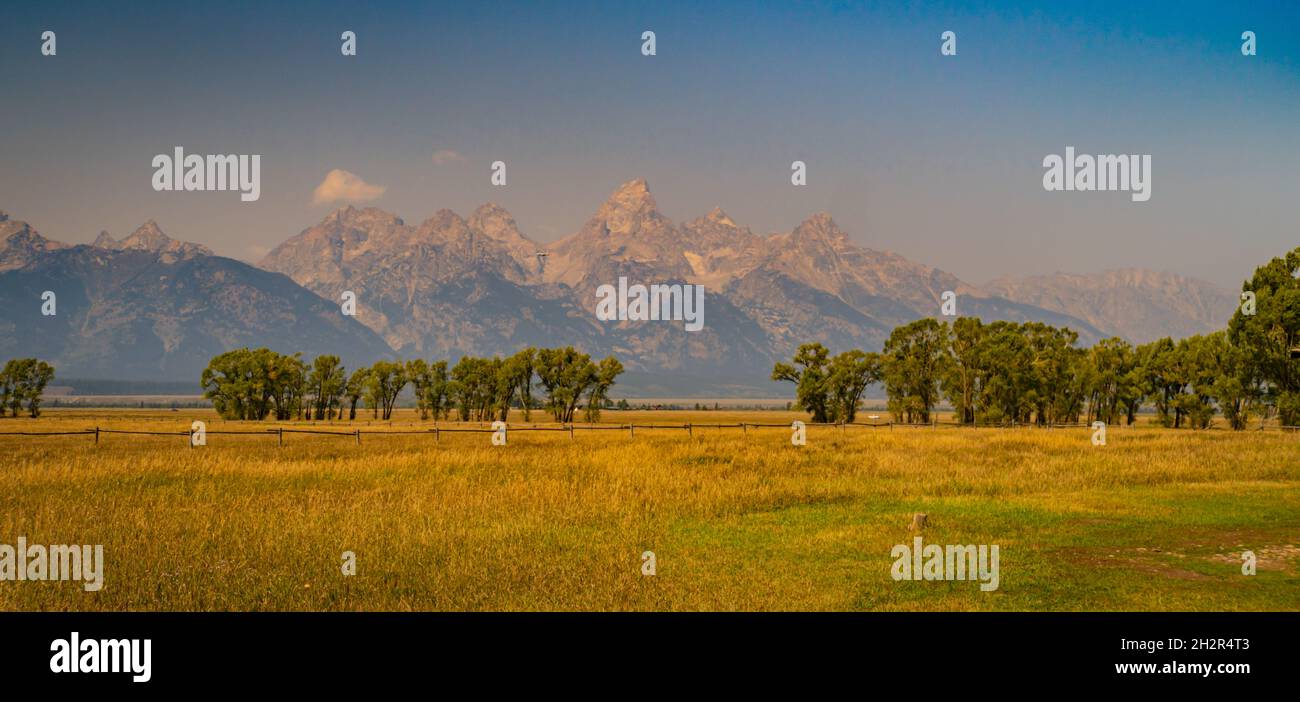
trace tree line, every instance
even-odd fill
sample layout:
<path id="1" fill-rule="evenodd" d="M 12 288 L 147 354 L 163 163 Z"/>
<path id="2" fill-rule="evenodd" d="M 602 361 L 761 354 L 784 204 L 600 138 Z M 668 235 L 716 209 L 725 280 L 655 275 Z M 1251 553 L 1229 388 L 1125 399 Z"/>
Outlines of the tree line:
<path id="1" fill-rule="evenodd" d="M 551 349 L 527 348 L 505 358 L 462 357 L 452 366 L 445 360 L 380 361 L 348 373 L 337 355 L 321 355 L 308 364 L 299 354 L 285 355 L 264 348 L 231 350 L 213 358 L 199 380 L 205 396 L 224 419 L 328 419 L 356 418 L 359 404 L 371 411 L 374 418 L 390 419 L 400 392 L 411 386 L 420 419 L 506 420 L 511 407 L 521 408 L 525 421 L 530 421 L 532 409 L 545 409 L 557 422 L 570 423 L 581 406 L 586 421 L 597 421 L 616 377 L 623 372 L 623 366 L 613 355 L 597 361 L 571 347 Z"/>
<path id="2" fill-rule="evenodd" d="M 1040 323 L 984 322 L 976 318 L 957 318 L 951 324 L 928 317 L 894 329 L 879 354 L 851 350 L 832 357 L 821 344 L 802 344 L 790 363 L 776 363 L 771 378 L 796 384 L 796 405 L 820 422 L 852 421 L 866 386 L 882 382 L 895 421 L 929 423 L 940 400 L 948 400 L 961 424 L 1031 424 L 1042 425 L 1099 421 L 1132 424 L 1141 405 L 1152 405 L 1162 426 L 1206 428 L 1220 412 L 1233 429 L 1243 429 L 1253 414 L 1265 419 L 1276 414 L 1283 425 L 1300 425 L 1300 280 L 1300 248 L 1261 267 L 1243 286 L 1243 301 L 1224 330 L 1174 341 L 1167 337 L 1136 347 L 1117 337 L 1106 339 L 1089 348 L 1077 347 L 1077 332 Z"/>
<path id="3" fill-rule="evenodd" d="M 54 376 L 54 367 L 38 358 L 8 359 L 0 373 L 0 417 L 4 417 L 7 410 L 12 416 L 17 417 L 25 404 L 29 416 L 33 418 L 39 417 L 43 391 L 48 383 Z"/>

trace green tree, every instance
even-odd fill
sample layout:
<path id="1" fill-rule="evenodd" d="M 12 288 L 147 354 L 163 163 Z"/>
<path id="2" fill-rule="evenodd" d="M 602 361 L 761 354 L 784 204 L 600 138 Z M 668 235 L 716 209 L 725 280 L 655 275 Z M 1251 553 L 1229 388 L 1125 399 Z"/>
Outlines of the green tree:
<path id="1" fill-rule="evenodd" d="M 1134 364 L 1134 353 L 1130 344 L 1121 338 L 1113 337 L 1100 341 L 1090 349 L 1089 358 L 1092 372 L 1088 389 L 1089 399 L 1089 424 L 1093 421 L 1102 421 L 1109 425 L 1118 423 L 1118 419 L 1124 413 L 1125 385 L 1129 372 Z"/>
<path id="2" fill-rule="evenodd" d="M 9 360 L 0 372 L 0 418 L 4 417 L 6 413 L 11 407 L 11 400 L 15 397 L 16 392 L 14 368 L 15 360 Z"/>
<path id="3" fill-rule="evenodd" d="M 1234 347 L 1242 350 L 1245 367 L 1241 370 L 1249 385 L 1257 381 L 1261 392 L 1261 401 L 1276 407 L 1281 423 L 1288 426 L 1300 425 L 1300 359 L 1292 356 L 1293 350 L 1300 349 L 1300 274 L 1300 248 L 1296 248 L 1283 257 L 1275 258 L 1255 271 L 1250 280 L 1243 284 L 1242 291 L 1254 293 L 1256 301 L 1255 315 L 1246 315 L 1239 306 L 1228 323 L 1228 339 Z"/>
<path id="4" fill-rule="evenodd" d="M 450 396 L 450 383 L 448 371 L 448 361 L 440 360 L 429 365 L 429 382 L 425 392 L 426 397 L 425 402 L 435 420 L 446 418 L 452 407 Z"/>
<path id="5" fill-rule="evenodd" d="M 404 366 L 401 362 L 389 361 L 378 361 L 368 370 L 365 396 L 375 416 L 387 421 L 391 418 L 396 399 L 407 383 Z"/>
<path id="6" fill-rule="evenodd" d="M 456 364 L 451 371 L 452 382 L 450 390 L 461 421 L 468 421 L 472 419 L 480 421 L 487 419 L 495 392 L 495 375 L 491 370 L 490 362 L 486 359 L 464 356 Z"/>
<path id="7" fill-rule="evenodd" d="M 941 379 L 941 388 L 956 413 L 960 423 L 968 424 L 976 422 L 977 403 L 986 374 L 984 363 L 984 326 L 979 318 L 962 317 L 953 321 L 949 342 L 950 360 Z"/>
<path id="8" fill-rule="evenodd" d="M 610 356 L 603 359 L 598 365 L 595 372 L 595 377 L 590 387 L 585 415 L 587 422 L 594 422 L 599 420 L 600 410 L 607 400 L 609 390 L 615 382 L 616 377 L 624 371 L 623 365 L 617 358 Z"/>
<path id="9" fill-rule="evenodd" d="M 25 402 L 29 416 L 34 419 L 40 416 L 43 391 L 54 375 L 54 367 L 38 358 L 8 360 L 0 374 L 0 416 L 3 416 L 6 406 L 15 418 Z"/>
<path id="10" fill-rule="evenodd" d="M 356 370 L 349 376 L 344 389 L 344 394 L 349 404 L 349 420 L 355 420 L 358 403 L 366 396 L 366 392 L 369 385 L 368 378 L 370 369 L 362 367 Z"/>
<path id="11" fill-rule="evenodd" d="M 828 380 L 830 372 L 828 351 L 821 343 L 809 343 L 801 345 L 793 358 L 793 364 L 776 363 L 770 378 L 775 381 L 786 381 L 794 383 L 796 387 L 796 396 L 795 407 L 811 413 L 813 422 L 831 422 L 832 405 Z"/>
<path id="12" fill-rule="evenodd" d="M 260 363 L 264 364 L 275 415 L 277 420 L 289 420 L 295 417 L 302 418 L 304 399 L 307 387 L 307 366 L 301 359 L 301 354 L 285 355 L 264 349 L 258 349 L 254 353 Z"/>
<path id="13" fill-rule="evenodd" d="M 1034 351 L 1020 326 L 1014 322 L 996 321 L 987 326 L 982 362 L 990 371 L 982 384 L 980 400 L 980 421 L 991 423 L 1027 423 L 1035 405 L 1036 385 L 1038 378 L 1034 369 Z"/>
<path id="14" fill-rule="evenodd" d="M 572 421 L 576 409 L 587 389 L 597 381 L 598 369 L 587 354 L 577 351 L 572 346 L 555 349 L 540 349 L 537 354 L 536 372 L 541 385 L 547 396 L 546 405 L 557 422 L 567 423 Z"/>
<path id="15" fill-rule="evenodd" d="M 530 421 L 530 413 L 533 400 L 532 396 L 533 380 L 535 373 L 537 354 L 536 349 L 529 347 L 521 350 L 506 360 L 503 370 L 507 377 L 507 381 L 513 385 L 513 392 L 518 395 L 524 421 Z"/>
<path id="16" fill-rule="evenodd" d="M 1140 364 L 1144 371 L 1144 384 L 1148 396 L 1156 408 L 1158 419 L 1163 426 L 1174 426 L 1182 415 L 1177 414 L 1176 403 L 1177 396 L 1181 393 L 1185 385 L 1181 378 L 1181 369 L 1179 363 L 1177 346 L 1170 338 L 1166 337 L 1139 347 Z"/>
<path id="17" fill-rule="evenodd" d="M 1209 393 L 1233 430 L 1242 430 L 1247 426 L 1250 414 L 1261 394 L 1259 386 L 1255 378 L 1246 351 L 1233 345 L 1226 330 L 1213 333 L 1205 337 L 1206 351 L 1213 356 L 1212 366 L 1217 370 L 1210 379 Z"/>
<path id="18" fill-rule="evenodd" d="M 265 349 L 252 350 L 242 348 L 223 353 L 211 359 L 201 376 L 201 386 L 204 390 L 204 397 L 212 401 L 214 408 L 222 418 L 242 420 L 262 420 L 270 413 L 272 406 L 273 385 L 269 360 L 276 354 Z"/>
<path id="19" fill-rule="evenodd" d="M 932 411 L 939 399 L 939 379 L 945 368 L 949 351 L 948 326 L 931 318 L 923 319 L 895 328 L 884 345 L 883 358 L 883 378 L 889 398 L 890 410 L 900 421 L 929 423 Z"/>
<path id="20" fill-rule="evenodd" d="M 338 356 L 331 355 L 323 355 L 315 358 L 307 378 L 307 385 L 313 417 L 317 420 L 334 419 L 336 408 L 341 419 L 341 398 L 347 386 L 347 374 Z"/>
<path id="21" fill-rule="evenodd" d="M 429 365 L 424 359 L 414 359 L 406 363 L 406 376 L 412 385 L 420 420 L 428 419 L 430 409 L 428 389 L 433 380 Z"/>
<path id="22" fill-rule="evenodd" d="M 857 408 L 867 387 L 880 380 L 882 373 L 882 362 L 879 354 L 864 352 L 860 350 L 850 350 L 841 353 L 831 359 L 826 384 L 829 390 L 830 404 L 836 420 L 851 423 L 855 420 Z"/>

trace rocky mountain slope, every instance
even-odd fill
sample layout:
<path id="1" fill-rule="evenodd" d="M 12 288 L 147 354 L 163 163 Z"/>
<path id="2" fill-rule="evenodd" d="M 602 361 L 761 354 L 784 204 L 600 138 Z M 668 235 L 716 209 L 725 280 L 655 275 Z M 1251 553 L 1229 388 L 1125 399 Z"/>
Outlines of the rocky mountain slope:
<path id="1" fill-rule="evenodd" d="M 983 287 L 986 291 L 1009 299 L 1080 318 L 1136 343 L 1143 343 L 1166 336 L 1179 338 L 1208 332 L 1225 327 L 1239 303 L 1238 297 L 1207 282 L 1170 273 L 1129 268 L 1086 275 L 1060 273 L 1016 279 L 1002 278 Z"/>
<path id="2" fill-rule="evenodd" d="M 1069 315 L 985 294 L 950 275 L 892 254 L 859 247 L 825 214 L 814 215 L 790 233 L 758 236 L 717 209 L 679 226 L 663 215 L 643 178 L 618 187 L 575 234 L 545 247 L 527 239 L 504 208 L 485 204 L 466 221 L 446 210 L 414 228 L 382 210 L 344 208 L 273 250 L 259 265 L 285 274 L 329 300 L 350 289 L 360 300 L 358 320 L 380 334 L 401 354 L 449 355 L 506 353 L 525 345 L 574 343 L 594 353 L 617 353 L 630 368 L 641 370 L 767 372 L 774 359 L 788 356 L 801 342 L 820 341 L 834 347 L 880 348 L 893 326 L 938 312 L 943 290 L 961 293 L 960 312 L 992 318 L 1047 321 L 1077 328 L 1086 342 L 1104 336 L 1095 326 Z M 597 321 L 594 312 L 600 285 L 616 285 L 622 276 L 631 284 L 696 284 L 705 286 L 705 327 L 688 333 L 681 322 Z"/>
<path id="3" fill-rule="evenodd" d="M 832 349 L 879 349 L 894 326 L 939 313 L 944 291 L 958 293 L 957 313 L 991 320 L 1040 321 L 1077 330 L 1084 345 L 1116 333 L 1138 343 L 1167 334 L 1176 337 L 1218 329 L 1236 304 L 1232 296 L 1195 279 L 1137 270 L 999 280 L 981 287 L 890 252 L 859 246 L 825 213 L 815 213 L 791 231 L 760 236 L 718 209 L 678 224 L 662 215 L 646 181 L 637 179 L 619 186 L 575 234 L 546 246 L 530 240 L 505 208 L 486 203 L 467 218 L 443 209 L 416 225 L 377 208 L 344 207 L 276 247 L 255 268 L 169 237 L 151 220 L 120 241 L 104 233 L 92 245 L 76 247 L 46 239 L 26 224 L 0 213 L 0 354 L 36 353 L 81 376 L 190 379 L 218 352 L 244 345 L 266 345 L 277 350 L 340 354 L 353 365 L 386 356 L 437 358 L 510 353 L 524 346 L 575 345 L 595 355 L 617 354 L 631 372 L 765 378 L 775 360 L 788 358 L 802 342 L 820 341 Z M 617 285 L 621 276 L 631 284 L 693 284 L 705 287 L 704 329 L 689 333 L 681 321 L 600 321 L 594 316 L 599 285 Z M 50 319 L 39 314 L 40 293 L 58 290 L 59 315 Z M 348 291 L 357 295 L 356 317 L 343 317 L 338 306 Z"/>
<path id="4" fill-rule="evenodd" d="M 52 361 L 62 377 L 196 380 L 211 357 L 231 348 L 265 346 L 283 352 L 302 351 L 308 358 L 321 353 L 337 353 L 355 365 L 391 354 L 386 344 L 373 332 L 342 314 L 338 306 L 324 300 L 285 277 L 230 259 L 199 253 L 200 247 L 170 240 L 154 225 L 147 227 L 154 246 L 146 247 L 142 236 L 121 247 L 73 246 L 51 242 L 32 246 L 40 235 L 22 222 L 23 239 L 15 243 L 10 236 L 0 254 L 8 262 L 18 243 L 38 252 L 19 266 L 7 265 L 0 274 L 0 358 L 35 356 Z M 55 292 L 56 315 L 42 315 L 42 293 Z"/>

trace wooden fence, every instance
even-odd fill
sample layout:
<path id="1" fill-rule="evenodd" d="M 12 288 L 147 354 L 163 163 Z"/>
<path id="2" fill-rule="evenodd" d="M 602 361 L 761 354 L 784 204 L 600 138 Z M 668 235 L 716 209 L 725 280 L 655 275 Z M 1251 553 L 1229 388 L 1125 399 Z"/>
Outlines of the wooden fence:
<path id="1" fill-rule="evenodd" d="M 493 433 L 498 430 L 487 427 L 434 427 L 425 429 L 411 429 L 363 430 L 359 428 L 346 431 L 295 427 L 276 427 L 257 430 L 230 430 L 222 429 L 204 430 L 204 435 L 244 435 L 276 437 L 279 446 L 285 445 L 285 436 L 293 434 L 350 437 L 360 446 L 362 436 L 407 435 L 430 435 L 438 442 L 442 434 L 463 433 Z M 752 429 L 777 428 L 792 429 L 792 423 L 771 423 L 741 422 L 731 423 L 637 424 L 537 426 L 506 426 L 507 434 L 522 432 L 567 432 L 572 440 L 579 431 L 625 431 L 633 438 L 637 430 L 682 430 L 693 437 L 696 429 L 739 429 L 746 434 Z M 1091 425 L 1078 423 L 1045 425 L 1012 423 L 1004 424 L 964 424 L 956 422 L 900 423 L 890 421 L 875 423 L 823 423 L 803 422 L 806 427 L 821 427 L 838 428 L 841 433 L 850 428 L 883 429 L 936 429 L 941 426 L 981 429 L 1088 429 Z M 99 444 L 106 435 L 168 436 L 184 437 L 193 448 L 193 430 L 165 431 L 124 430 L 97 427 L 68 431 L 0 431 L 0 436 L 48 437 L 53 436 L 93 436 L 94 443 Z M 1267 427 L 1282 431 L 1300 431 L 1300 426 Z M 1252 431 L 1267 430 L 1261 427 Z"/>

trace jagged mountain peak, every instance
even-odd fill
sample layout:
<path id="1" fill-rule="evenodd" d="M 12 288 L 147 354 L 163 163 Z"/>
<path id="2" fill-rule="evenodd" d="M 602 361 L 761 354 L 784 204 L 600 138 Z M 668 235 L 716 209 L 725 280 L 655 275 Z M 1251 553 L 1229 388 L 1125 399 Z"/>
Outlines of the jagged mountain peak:
<path id="1" fill-rule="evenodd" d="M 478 207 L 471 215 L 468 221 L 470 227 L 480 231 L 497 240 L 513 240 L 519 238 L 524 238 L 519 231 L 516 221 L 508 210 L 495 203 L 489 202 Z"/>
<path id="2" fill-rule="evenodd" d="M 506 251 L 524 270 L 530 278 L 540 276 L 544 268 L 543 257 L 537 255 L 543 252 L 543 248 L 520 232 L 516 220 L 505 208 L 495 203 L 489 202 L 477 208 L 468 221 L 470 228 L 494 240 L 504 247 Z"/>
<path id="3" fill-rule="evenodd" d="M 716 206 L 703 217 L 705 221 L 731 227 L 736 227 L 738 226 L 734 220 L 726 214 L 726 213 L 720 206 Z"/>
<path id="4" fill-rule="evenodd" d="M 647 181 L 643 178 L 637 178 L 623 184 L 611 194 L 596 213 L 595 218 L 606 221 L 607 234 L 634 233 L 633 227 L 641 218 L 661 218 L 657 210 L 657 204 L 649 189 Z"/>
<path id="5" fill-rule="evenodd" d="M 0 271 L 16 269 L 38 258 L 47 252 L 68 248 L 68 244 L 46 238 L 24 221 L 10 219 L 7 215 L 0 223 Z"/>
<path id="6" fill-rule="evenodd" d="M 130 241 L 138 242 L 141 244 L 158 244 L 163 245 L 172 240 L 162 230 L 155 220 L 148 219 L 128 236 L 123 242 Z"/>
<path id="7" fill-rule="evenodd" d="M 627 198 L 642 199 L 653 199 L 651 195 L 647 180 L 643 177 L 637 177 L 620 185 L 615 191 L 612 196 L 614 198 L 623 199 Z"/>
<path id="8" fill-rule="evenodd" d="M 840 229 L 830 214 L 823 212 L 817 212 L 800 223 L 792 232 L 792 239 L 797 240 L 815 240 L 837 244 L 845 244 L 850 243 L 847 234 Z"/>
<path id="9" fill-rule="evenodd" d="M 585 278 L 588 284 L 596 284 L 628 266 L 654 270 L 655 275 L 680 279 L 690 275 L 692 268 L 683 253 L 686 249 L 687 235 L 659 212 L 644 177 L 621 184 L 577 233 L 553 244 L 546 266 L 546 280 L 577 287 Z"/>
<path id="10" fill-rule="evenodd" d="M 471 215 L 468 221 L 469 226 L 499 241 L 510 243 L 525 242 L 532 246 L 536 246 L 530 239 L 521 232 L 515 219 L 509 211 L 496 203 L 488 202 L 477 208 Z"/>
<path id="11" fill-rule="evenodd" d="M 424 231 L 433 231 L 460 234 L 467 230 L 469 226 L 467 221 L 457 213 L 447 208 L 441 208 L 421 224 L 419 228 Z"/>
<path id="12" fill-rule="evenodd" d="M 106 231 L 101 231 L 92 244 L 95 248 L 124 251 L 144 251 L 157 254 L 165 260 L 172 261 L 190 258 L 201 255 L 210 256 L 214 254 L 208 247 L 198 244 L 176 240 L 166 235 L 154 219 L 149 219 L 126 237 L 117 241 Z"/>

